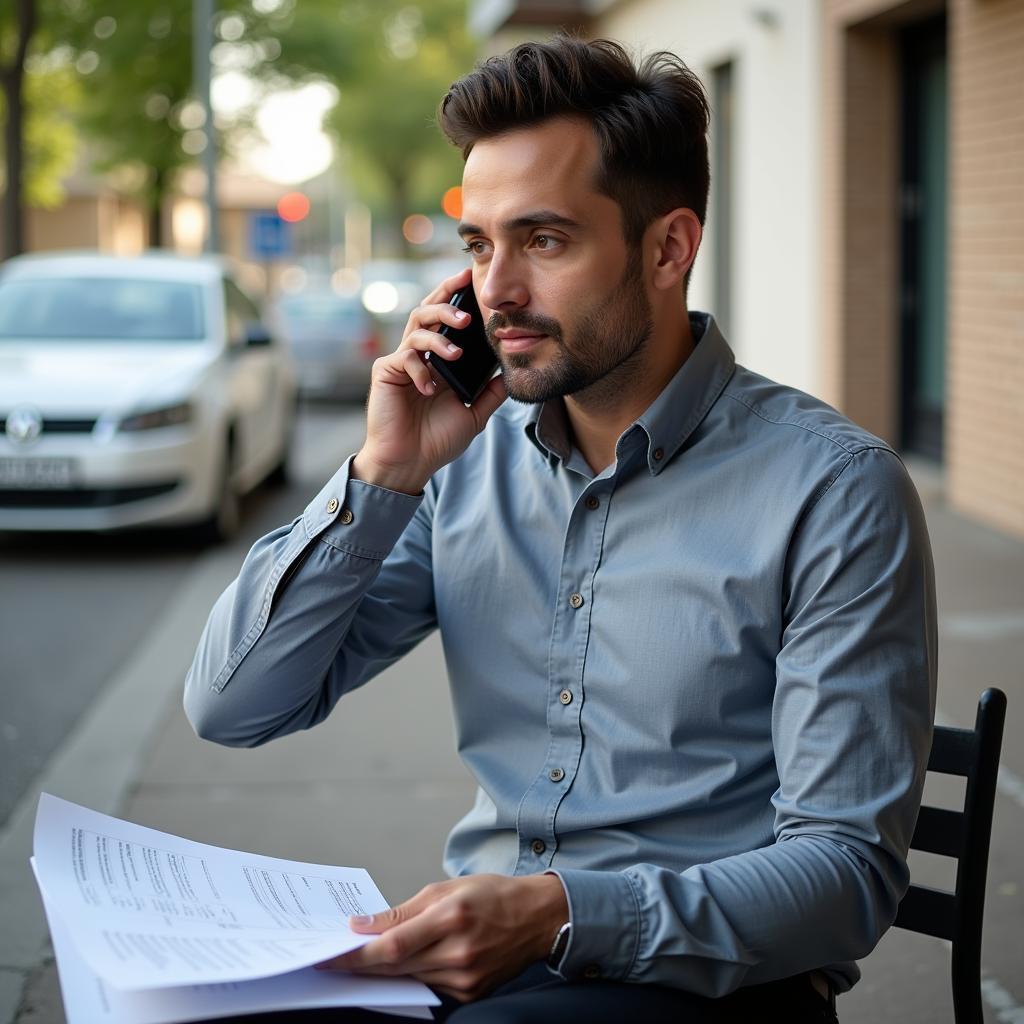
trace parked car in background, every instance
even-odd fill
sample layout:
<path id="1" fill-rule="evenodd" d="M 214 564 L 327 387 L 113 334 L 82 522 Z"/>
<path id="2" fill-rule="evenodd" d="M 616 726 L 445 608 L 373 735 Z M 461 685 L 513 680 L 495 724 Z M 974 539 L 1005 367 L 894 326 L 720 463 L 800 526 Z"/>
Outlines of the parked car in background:
<path id="1" fill-rule="evenodd" d="M 296 365 L 301 393 L 309 396 L 363 401 L 367 395 L 373 361 L 384 352 L 381 326 L 356 295 L 342 296 L 327 288 L 282 296 L 275 305 L 274 316 Z"/>
<path id="2" fill-rule="evenodd" d="M 78 253 L 22 256 L 4 263 L 0 276 L 0 530 L 101 530 L 133 526 L 195 524 L 210 540 L 230 537 L 239 525 L 239 497 L 270 477 L 284 476 L 296 409 L 296 374 L 286 349 L 270 334 L 257 309 L 218 259 L 149 254 L 135 258 Z"/>

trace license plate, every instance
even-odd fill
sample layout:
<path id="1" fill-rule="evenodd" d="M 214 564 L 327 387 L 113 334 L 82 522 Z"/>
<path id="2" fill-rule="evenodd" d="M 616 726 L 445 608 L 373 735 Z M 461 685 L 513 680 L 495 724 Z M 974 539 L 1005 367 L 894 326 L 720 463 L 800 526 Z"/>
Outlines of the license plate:
<path id="1" fill-rule="evenodd" d="M 73 460 L 56 458 L 0 458 L 0 487 L 23 489 L 59 489 L 71 487 L 75 481 L 75 465 Z"/>

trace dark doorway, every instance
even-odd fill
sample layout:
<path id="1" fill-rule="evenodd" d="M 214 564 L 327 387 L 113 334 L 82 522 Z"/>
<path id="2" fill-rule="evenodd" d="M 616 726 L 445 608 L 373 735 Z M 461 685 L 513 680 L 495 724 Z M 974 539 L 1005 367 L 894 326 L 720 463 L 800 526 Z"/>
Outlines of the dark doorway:
<path id="1" fill-rule="evenodd" d="M 947 325 L 947 263 L 948 75 L 946 19 L 944 15 L 904 30 L 902 42 L 901 280 L 901 324 L 902 378 L 901 437 L 903 448 L 940 460 L 942 456 L 945 397 L 945 361 Z"/>

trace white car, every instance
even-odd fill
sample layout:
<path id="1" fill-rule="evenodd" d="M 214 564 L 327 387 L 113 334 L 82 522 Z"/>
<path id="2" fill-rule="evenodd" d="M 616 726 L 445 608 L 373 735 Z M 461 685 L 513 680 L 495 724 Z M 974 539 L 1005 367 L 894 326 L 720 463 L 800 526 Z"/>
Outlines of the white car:
<path id="1" fill-rule="evenodd" d="M 287 352 L 263 326 L 257 307 L 238 287 L 222 262 L 214 258 L 186 258 L 154 253 L 132 258 L 80 253 L 23 256 L 5 262 L 0 273 L 0 530 L 103 530 L 133 526 L 196 524 L 211 539 L 229 538 L 238 527 L 239 497 L 272 475 L 284 476 L 296 406 L 296 374 Z"/>

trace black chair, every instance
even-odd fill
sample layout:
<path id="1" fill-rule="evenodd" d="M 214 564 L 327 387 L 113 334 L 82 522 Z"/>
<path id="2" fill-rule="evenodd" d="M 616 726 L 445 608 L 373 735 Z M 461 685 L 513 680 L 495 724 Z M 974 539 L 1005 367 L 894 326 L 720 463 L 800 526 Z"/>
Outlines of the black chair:
<path id="1" fill-rule="evenodd" d="M 925 806 L 921 808 L 910 848 L 957 859 L 955 892 L 951 893 L 912 883 L 898 909 L 895 926 L 947 940 L 952 943 L 952 988 L 955 1024 L 983 1024 L 980 978 L 981 943 L 988 856 L 998 767 L 1007 697 L 1001 690 L 992 688 L 981 694 L 974 730 L 936 726 L 927 770 L 966 778 L 967 782 L 963 811 Z"/>

